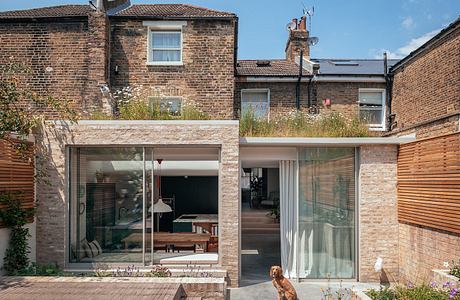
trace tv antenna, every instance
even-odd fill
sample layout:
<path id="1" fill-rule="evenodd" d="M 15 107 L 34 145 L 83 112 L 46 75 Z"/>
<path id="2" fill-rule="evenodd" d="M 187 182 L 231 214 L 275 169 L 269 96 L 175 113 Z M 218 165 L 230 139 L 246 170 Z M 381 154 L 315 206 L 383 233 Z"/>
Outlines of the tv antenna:
<path id="1" fill-rule="evenodd" d="M 308 29 L 311 34 L 312 32 L 312 19 L 314 15 L 315 10 L 313 5 L 311 8 L 307 8 L 302 2 L 303 10 L 303 14 L 307 19 L 308 25 Z M 319 42 L 319 38 L 317 37 L 311 36 L 313 37 L 308 37 L 307 41 L 310 46 L 314 46 L 315 45 Z"/>
<path id="2" fill-rule="evenodd" d="M 311 8 L 307 8 L 302 2 L 303 10 L 303 15 L 307 17 L 309 26 L 309 30 L 311 33 L 312 29 L 312 18 L 314 15 L 315 10 L 313 5 Z"/>

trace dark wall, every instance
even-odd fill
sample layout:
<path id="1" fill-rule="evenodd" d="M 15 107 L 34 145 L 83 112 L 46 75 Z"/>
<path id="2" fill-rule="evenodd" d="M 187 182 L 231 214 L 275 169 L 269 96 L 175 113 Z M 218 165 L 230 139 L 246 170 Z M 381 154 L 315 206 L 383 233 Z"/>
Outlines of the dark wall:
<path id="1" fill-rule="evenodd" d="M 174 195 L 176 200 L 174 214 L 176 219 L 183 214 L 218 214 L 218 176 L 189 176 L 186 179 L 184 176 L 176 177 L 168 177 L 164 176 L 161 178 L 162 186 L 162 196 L 166 198 L 171 197 Z M 163 214 L 162 221 L 160 226 L 161 230 L 169 230 L 172 225 L 173 214 Z"/>

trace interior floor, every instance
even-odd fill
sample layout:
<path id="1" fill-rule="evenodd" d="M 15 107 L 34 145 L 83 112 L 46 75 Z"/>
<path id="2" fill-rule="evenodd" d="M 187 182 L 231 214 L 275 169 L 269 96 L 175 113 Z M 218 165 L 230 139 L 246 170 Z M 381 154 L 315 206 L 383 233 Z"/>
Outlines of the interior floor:
<path id="1" fill-rule="evenodd" d="M 270 280 L 269 275 L 270 267 L 274 265 L 280 265 L 280 241 L 279 224 L 270 215 L 270 209 L 261 207 L 257 208 L 250 208 L 248 203 L 243 203 L 242 210 L 242 252 L 241 256 L 242 262 L 242 284 L 251 284 Z"/>

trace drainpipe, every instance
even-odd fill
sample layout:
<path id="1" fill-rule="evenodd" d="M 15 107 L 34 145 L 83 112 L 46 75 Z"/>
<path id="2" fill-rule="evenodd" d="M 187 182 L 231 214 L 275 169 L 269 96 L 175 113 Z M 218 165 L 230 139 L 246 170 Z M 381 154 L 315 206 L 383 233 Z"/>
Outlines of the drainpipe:
<path id="1" fill-rule="evenodd" d="M 387 119 L 388 131 L 391 131 L 393 126 L 394 122 L 395 115 L 392 112 L 392 94 L 393 78 L 393 74 L 392 72 L 388 72 L 388 59 L 387 54 L 385 51 L 383 55 L 384 63 L 384 77 L 386 85 L 387 104 L 388 110 L 388 117 Z"/>
<path id="2" fill-rule="evenodd" d="M 301 50 L 300 53 L 299 73 L 299 74 L 296 87 L 296 106 L 297 110 L 300 110 L 300 86 L 302 77 L 303 63 L 303 50 Z"/>
<path id="3" fill-rule="evenodd" d="M 314 76 L 313 73 L 308 82 L 308 88 L 307 86 L 308 92 L 308 108 L 310 109 L 312 107 L 311 98 L 311 84 Z"/>

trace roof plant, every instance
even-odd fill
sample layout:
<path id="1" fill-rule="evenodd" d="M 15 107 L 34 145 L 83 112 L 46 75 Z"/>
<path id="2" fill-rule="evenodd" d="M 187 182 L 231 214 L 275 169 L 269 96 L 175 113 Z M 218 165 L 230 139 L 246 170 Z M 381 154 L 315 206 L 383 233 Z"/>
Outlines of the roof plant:
<path id="1" fill-rule="evenodd" d="M 257 117 L 252 110 L 247 110 L 240 118 L 240 136 L 249 137 L 365 137 L 374 135 L 369 130 L 367 126 L 357 118 L 349 119 L 340 114 L 335 112 L 322 114 L 312 114 L 301 111 L 294 111 L 275 118 L 265 118 Z"/>

